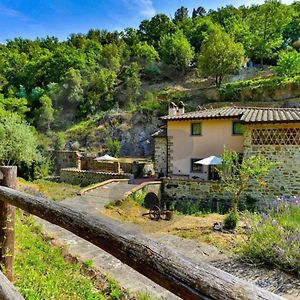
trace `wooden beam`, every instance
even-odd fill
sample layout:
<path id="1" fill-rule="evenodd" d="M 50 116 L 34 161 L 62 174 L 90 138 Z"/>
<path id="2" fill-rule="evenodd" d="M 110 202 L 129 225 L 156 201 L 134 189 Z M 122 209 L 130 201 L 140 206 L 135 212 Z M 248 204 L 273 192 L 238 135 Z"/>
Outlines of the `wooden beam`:
<path id="1" fill-rule="evenodd" d="M 24 299 L 16 289 L 13 285 L 1 271 L 0 273 L 0 299 L 3 300 L 24 300 Z"/>
<path id="2" fill-rule="evenodd" d="M 129 230 L 119 224 L 118 222 L 105 217 L 95 217 L 91 215 L 77 211 L 67 206 L 45 199 L 28 195 L 5 187 L 0 187 L 0 200 L 20 208 L 28 212 L 66 229 L 83 238 L 108 252 L 139 272 L 184 299 L 215 299 L 219 300 L 232 299 L 244 299 L 271 300 L 284 299 L 279 296 L 267 291 L 216 268 L 206 263 L 201 263 L 195 262 L 158 243 L 135 231 Z"/>
<path id="3" fill-rule="evenodd" d="M 0 245 L 1 249 L 0 256 L 0 263 L 4 268 L 4 272 L 7 278 L 11 281 L 13 281 L 13 273 L 14 251 L 14 239 L 15 215 L 16 211 L 15 207 L 4 202 L 0 201 Z M 14 189 L 16 188 L 17 172 L 17 166 L 0 166 L 0 171 L 3 176 L 1 181 L 1 185 Z"/>

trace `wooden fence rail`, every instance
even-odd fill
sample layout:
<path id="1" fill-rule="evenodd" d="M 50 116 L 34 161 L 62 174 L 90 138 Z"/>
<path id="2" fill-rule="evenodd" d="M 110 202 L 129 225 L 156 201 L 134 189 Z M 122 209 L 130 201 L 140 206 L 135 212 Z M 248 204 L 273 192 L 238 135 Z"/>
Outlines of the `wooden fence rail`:
<path id="1" fill-rule="evenodd" d="M 97 218 L 85 213 L 82 213 L 64 205 L 38 197 L 31 196 L 5 187 L 0 187 L 0 200 L 15 206 L 68 230 L 82 238 L 96 245 L 160 285 L 166 288 L 183 299 L 215 299 L 219 300 L 234 299 L 243 299 L 272 300 L 284 299 L 276 295 L 247 282 L 205 263 L 197 263 L 154 241 L 141 234 L 134 231 L 128 230 L 114 221 L 105 217 Z"/>

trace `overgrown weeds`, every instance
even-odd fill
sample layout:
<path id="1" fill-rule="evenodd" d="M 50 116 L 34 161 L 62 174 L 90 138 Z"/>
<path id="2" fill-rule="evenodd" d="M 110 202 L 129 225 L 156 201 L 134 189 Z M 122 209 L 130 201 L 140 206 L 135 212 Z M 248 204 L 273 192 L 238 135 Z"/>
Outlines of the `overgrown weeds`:
<path id="1" fill-rule="evenodd" d="M 277 267 L 288 272 L 293 273 L 300 277 L 300 253 L 299 249 L 300 245 L 300 202 L 294 202 L 287 204 L 281 205 L 273 209 L 267 214 L 248 214 L 245 219 L 246 223 L 248 224 L 247 239 L 238 244 L 237 251 L 241 256 L 242 258 L 254 263 Z"/>

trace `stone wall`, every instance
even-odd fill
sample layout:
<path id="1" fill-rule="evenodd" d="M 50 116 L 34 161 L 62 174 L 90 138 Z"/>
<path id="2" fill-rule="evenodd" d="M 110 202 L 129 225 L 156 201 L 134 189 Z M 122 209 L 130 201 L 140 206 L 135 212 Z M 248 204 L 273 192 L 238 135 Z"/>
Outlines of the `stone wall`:
<path id="1" fill-rule="evenodd" d="M 60 178 L 61 181 L 64 182 L 77 185 L 85 186 L 96 183 L 108 180 L 109 179 L 123 179 L 130 178 L 130 174 L 123 174 L 113 173 L 101 172 L 93 171 L 81 170 L 73 168 L 68 168 L 70 169 L 61 169 Z"/>
<path id="2" fill-rule="evenodd" d="M 154 170 L 157 174 L 161 172 L 165 175 L 167 175 L 167 137 L 156 137 L 155 140 L 155 147 L 154 166 Z"/>
<path id="3" fill-rule="evenodd" d="M 49 151 L 50 154 L 54 161 L 54 165 L 55 169 L 54 171 L 56 175 L 60 175 L 60 169 L 65 168 L 77 168 L 79 164 L 79 159 L 81 155 L 76 151 L 60 150 L 56 150 L 58 151 Z"/>
<path id="4" fill-rule="evenodd" d="M 231 199 L 229 195 L 223 191 L 221 184 L 217 181 L 207 181 L 201 180 L 187 179 L 165 178 L 162 182 L 162 196 L 164 201 L 169 202 L 183 202 L 192 203 L 197 206 L 199 210 L 206 211 L 215 211 L 224 212 L 228 211 L 231 205 Z"/>
<path id="5" fill-rule="evenodd" d="M 282 137 L 278 137 L 271 143 L 278 144 L 276 145 L 254 145 L 252 139 L 252 130 L 260 128 L 260 129 L 269 128 L 300 128 L 300 124 L 294 124 L 286 125 L 283 124 L 279 125 L 256 125 L 248 126 L 245 133 L 244 148 L 244 157 L 248 157 L 254 155 L 260 155 L 267 158 L 276 164 L 270 172 L 265 178 L 268 185 L 259 191 L 253 187 L 251 190 L 252 194 L 256 195 L 257 197 L 267 199 L 267 200 L 276 198 L 278 196 L 285 196 L 300 195 L 300 146 L 286 143 L 282 143 Z M 297 135 L 298 141 L 300 137 Z"/>
<path id="6" fill-rule="evenodd" d="M 97 161 L 96 162 L 95 157 L 90 157 L 86 156 L 81 158 L 81 170 L 95 170 L 103 172 L 120 173 L 120 163 L 117 161 Z"/>

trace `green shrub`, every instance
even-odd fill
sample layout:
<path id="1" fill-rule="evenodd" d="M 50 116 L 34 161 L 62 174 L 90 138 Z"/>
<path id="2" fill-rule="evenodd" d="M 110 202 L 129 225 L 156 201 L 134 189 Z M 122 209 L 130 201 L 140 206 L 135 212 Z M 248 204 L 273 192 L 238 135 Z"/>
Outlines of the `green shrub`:
<path id="1" fill-rule="evenodd" d="M 51 160 L 47 158 L 43 158 L 43 159 L 41 162 L 37 163 L 34 165 L 33 178 L 35 180 L 44 178 L 48 176 L 52 173 L 53 169 L 53 165 Z"/>
<path id="2" fill-rule="evenodd" d="M 55 139 L 54 148 L 56 150 L 63 150 L 65 147 L 66 143 L 65 136 L 64 132 L 58 132 L 56 135 Z"/>
<path id="3" fill-rule="evenodd" d="M 144 100 L 139 104 L 139 109 L 141 110 L 148 111 L 152 111 L 156 110 L 160 108 L 160 103 L 156 96 L 152 92 L 148 91 L 149 92 L 146 92 L 144 96 Z"/>
<path id="4" fill-rule="evenodd" d="M 117 140 L 114 140 L 110 138 L 110 139 L 107 140 L 106 145 L 108 149 L 109 155 L 113 156 L 114 157 L 119 157 L 121 145 L 121 142 Z"/>
<path id="5" fill-rule="evenodd" d="M 290 84 L 300 85 L 300 75 L 296 75 L 298 76 L 286 77 L 287 76 L 281 77 L 276 77 L 257 79 L 238 81 L 225 84 L 219 88 L 219 91 L 222 101 L 230 101 L 239 99 L 240 95 L 244 88 L 249 88 L 252 90 L 256 90 L 266 88 L 276 88 L 280 86 L 284 86 Z"/>
<path id="6" fill-rule="evenodd" d="M 250 215 L 246 215 L 245 220 L 248 224 L 247 239 L 239 243 L 237 247 L 237 251 L 244 260 L 254 263 L 263 264 L 270 266 L 274 266 L 297 275 L 300 276 L 300 253 L 299 249 L 300 241 L 300 207 L 292 206 L 283 206 L 280 210 L 269 213 L 269 215 L 260 215 L 256 214 Z"/>
<path id="7" fill-rule="evenodd" d="M 239 219 L 239 215 L 235 211 L 231 211 L 226 217 L 224 220 L 224 228 L 228 230 L 234 230 L 237 226 Z"/>
<path id="8" fill-rule="evenodd" d="M 285 76 L 292 76 L 300 74 L 300 53 L 295 50 L 291 51 L 281 51 L 278 58 L 277 65 L 274 69 L 277 73 L 278 75 Z"/>
<path id="9" fill-rule="evenodd" d="M 147 65 L 144 69 L 143 71 L 146 76 L 151 77 L 159 76 L 161 73 L 161 72 L 158 66 L 157 65 L 152 63 L 152 64 Z"/>

